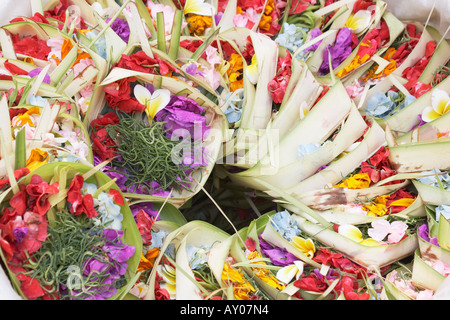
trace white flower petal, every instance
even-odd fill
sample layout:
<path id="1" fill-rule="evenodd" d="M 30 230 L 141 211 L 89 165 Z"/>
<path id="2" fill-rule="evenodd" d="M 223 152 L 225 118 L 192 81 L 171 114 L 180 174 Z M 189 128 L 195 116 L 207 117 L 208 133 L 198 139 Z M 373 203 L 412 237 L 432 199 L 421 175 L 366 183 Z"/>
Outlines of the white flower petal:
<path id="1" fill-rule="evenodd" d="M 351 16 L 350 16 L 345 25 L 347 27 L 353 29 L 354 33 L 358 33 L 362 31 L 369 26 L 371 19 L 371 15 L 370 11 L 366 10 L 359 10 L 358 12 Z"/>
<path id="2" fill-rule="evenodd" d="M 278 272 L 277 271 L 276 278 L 279 280 L 284 283 L 290 283 L 292 280 L 296 275 L 298 270 L 296 265 L 294 264 L 281 268 Z"/>
<path id="3" fill-rule="evenodd" d="M 151 99 L 150 100 L 148 105 L 147 103 L 147 111 L 149 115 L 153 118 L 158 112 L 166 107 L 170 101 L 171 97 L 171 94 L 169 90 L 165 89 L 158 89 L 151 95 Z"/>
<path id="4" fill-rule="evenodd" d="M 444 91 L 438 88 L 434 88 L 432 92 L 432 104 L 433 108 L 437 113 L 441 114 L 441 116 L 444 112 L 445 114 L 446 106 L 448 110 L 448 105 L 450 102 L 450 98 L 447 92 Z"/>
<path id="5" fill-rule="evenodd" d="M 433 107 L 429 106 L 425 108 L 424 109 L 422 113 L 422 120 L 426 122 L 430 122 L 440 117 L 440 114 L 435 111 Z"/>
<path id="6" fill-rule="evenodd" d="M 303 273 L 304 269 L 304 262 L 300 261 L 301 260 L 298 260 L 294 261 L 294 263 L 295 264 L 297 268 L 296 279 L 298 280 Z"/>
<path id="7" fill-rule="evenodd" d="M 258 82 L 259 74 L 258 64 L 256 59 L 256 55 L 255 54 L 252 58 L 252 62 L 246 69 L 246 76 L 248 79 L 252 84 L 256 84 Z"/>
<path id="8" fill-rule="evenodd" d="M 382 241 L 390 232 L 391 227 L 390 223 L 386 220 L 382 219 L 371 222 L 373 227 L 368 229 L 368 233 L 370 237 L 377 241 Z"/>
<path id="9" fill-rule="evenodd" d="M 344 225 L 340 225 L 338 229 L 338 233 L 357 242 L 361 242 L 362 240 L 362 234 L 361 232 L 356 226 L 348 224 L 342 224 Z"/>
<path id="10" fill-rule="evenodd" d="M 134 95 L 135 97 L 139 102 L 140 103 L 144 105 L 147 105 L 148 101 L 150 100 L 152 95 L 148 89 L 141 85 L 136 85 L 134 88 Z"/>

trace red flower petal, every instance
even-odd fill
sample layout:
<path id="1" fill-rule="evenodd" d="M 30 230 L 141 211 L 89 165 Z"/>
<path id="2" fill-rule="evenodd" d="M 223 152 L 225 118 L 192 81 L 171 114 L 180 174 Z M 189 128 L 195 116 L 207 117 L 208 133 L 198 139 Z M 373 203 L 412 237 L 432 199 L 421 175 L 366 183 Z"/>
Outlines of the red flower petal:
<path id="1" fill-rule="evenodd" d="M 294 286 L 307 291 L 319 292 L 323 292 L 327 289 L 327 284 L 312 275 L 299 279 L 294 282 Z"/>
<path id="2" fill-rule="evenodd" d="M 113 200 L 119 205 L 124 205 L 125 203 L 124 199 L 119 191 L 115 189 L 110 189 L 109 191 L 109 195 L 112 196 Z"/>
<path id="3" fill-rule="evenodd" d="M 125 78 L 116 82 L 106 85 L 103 90 L 105 91 L 106 95 L 105 97 L 108 104 L 113 109 L 127 113 L 139 112 L 140 113 L 144 112 L 146 107 L 138 102 L 137 100 L 131 97 L 131 88 L 130 83 L 136 79 L 133 78 Z"/>
<path id="4" fill-rule="evenodd" d="M 245 244 L 248 250 L 253 251 L 257 250 L 256 249 L 256 243 L 254 239 L 252 238 L 248 238 L 245 242 Z"/>
<path id="5" fill-rule="evenodd" d="M 35 174 L 32 177 L 30 183 L 26 186 L 26 190 L 28 194 L 34 199 L 30 206 L 31 210 L 41 215 L 45 215 L 50 208 L 50 203 L 48 200 L 49 195 L 56 194 L 59 190 L 59 184 L 60 183 L 56 182 L 50 185 L 39 176 Z"/>
<path id="6" fill-rule="evenodd" d="M 143 244 L 147 246 L 151 244 L 152 237 L 151 234 L 151 229 L 153 225 L 154 221 L 145 211 L 141 209 L 136 215 L 136 221 L 143 243 Z"/>
<path id="7" fill-rule="evenodd" d="M 82 204 L 82 200 L 81 189 L 83 185 L 84 181 L 84 178 L 80 175 L 76 174 L 73 178 L 69 187 L 67 195 L 67 200 L 71 205 L 70 211 L 74 213 L 76 212 L 78 207 Z"/>
<path id="8" fill-rule="evenodd" d="M 23 215 L 25 212 L 27 208 L 27 194 L 25 189 L 23 189 L 23 190 L 15 194 L 10 200 L 10 205 L 18 215 Z"/>
<path id="9" fill-rule="evenodd" d="M 23 293 L 27 299 L 33 300 L 43 296 L 45 295 L 45 291 L 42 288 L 37 279 L 32 278 L 28 276 L 26 276 L 21 283 L 21 284 L 20 288 Z"/>
<path id="10" fill-rule="evenodd" d="M 4 67 L 10 72 L 14 75 L 27 75 L 27 77 L 29 73 L 26 71 L 15 65 L 16 64 L 10 63 L 7 59 L 4 63 Z"/>
<path id="11" fill-rule="evenodd" d="M 37 36 L 25 37 L 20 39 L 19 35 L 12 35 L 12 39 L 15 51 L 18 53 L 42 60 L 46 60 L 51 50 L 47 45 L 46 41 L 38 39 Z"/>

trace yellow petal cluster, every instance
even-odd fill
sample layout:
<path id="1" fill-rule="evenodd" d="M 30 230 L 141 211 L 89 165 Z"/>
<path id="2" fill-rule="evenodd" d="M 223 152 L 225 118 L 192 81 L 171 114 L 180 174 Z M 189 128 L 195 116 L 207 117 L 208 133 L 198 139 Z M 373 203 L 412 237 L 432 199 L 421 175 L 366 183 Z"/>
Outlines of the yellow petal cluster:
<path id="1" fill-rule="evenodd" d="M 357 174 L 351 175 L 349 178 L 345 179 L 339 184 L 338 184 L 333 187 L 341 187 L 351 189 L 362 189 L 367 188 L 370 186 L 371 180 L 368 174 L 369 173 L 359 173 Z"/>

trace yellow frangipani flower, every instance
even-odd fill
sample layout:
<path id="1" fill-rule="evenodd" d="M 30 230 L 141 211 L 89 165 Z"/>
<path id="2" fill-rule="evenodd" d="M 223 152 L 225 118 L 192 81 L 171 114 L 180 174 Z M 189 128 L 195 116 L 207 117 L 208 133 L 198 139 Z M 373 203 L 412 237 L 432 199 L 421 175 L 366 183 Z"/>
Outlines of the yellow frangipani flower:
<path id="1" fill-rule="evenodd" d="M 347 20 L 345 24 L 345 27 L 352 29 L 355 33 L 358 33 L 362 31 L 368 27 L 370 23 L 371 19 L 371 15 L 370 11 L 366 10 L 360 10 L 354 14 L 351 14 Z"/>
<path id="2" fill-rule="evenodd" d="M 276 275 L 276 278 L 284 283 L 288 284 L 295 278 L 297 281 L 303 273 L 304 268 L 304 264 L 302 261 L 298 260 L 292 264 L 284 267 L 279 270 Z"/>
<path id="3" fill-rule="evenodd" d="M 448 93 L 438 88 L 434 88 L 432 91 L 432 96 L 431 98 L 432 102 L 432 106 L 429 106 L 424 109 L 422 115 L 422 121 L 429 122 L 438 118 L 449 111 L 450 111 L 450 98 Z"/>
<path id="4" fill-rule="evenodd" d="M 259 72 L 258 65 L 257 61 L 256 54 L 252 57 L 252 61 L 251 64 L 247 66 L 246 71 L 246 76 L 248 79 L 252 84 L 256 84 L 258 80 L 259 76 Z"/>
<path id="5" fill-rule="evenodd" d="M 185 15 L 190 14 L 194 14 L 208 16 L 213 16 L 215 13 L 215 9 L 211 4 L 207 3 L 205 3 L 205 0 L 186 0 L 183 10 L 183 11 Z"/>
<path id="6" fill-rule="evenodd" d="M 379 245 L 379 242 L 371 238 L 363 239 L 363 236 L 361 232 L 356 226 L 348 224 L 343 224 L 338 227 L 338 233 L 354 241 L 364 245 L 370 246 L 374 246 Z"/>
<path id="7" fill-rule="evenodd" d="M 146 106 L 145 111 L 149 119 L 150 123 L 158 112 L 166 107 L 170 101 L 171 94 L 169 90 L 165 89 L 157 89 L 152 93 L 145 87 L 141 85 L 136 85 L 134 89 L 134 94 L 137 100 L 142 104 Z"/>
<path id="8" fill-rule="evenodd" d="M 169 292 L 171 299 L 175 299 L 176 297 L 176 274 L 175 270 L 172 266 L 168 265 L 159 265 L 158 268 L 158 273 L 162 276 L 163 280 L 163 281 L 160 282 L 160 287 L 167 290 Z"/>
<path id="9" fill-rule="evenodd" d="M 316 251 L 315 246 L 312 240 L 310 239 L 305 239 L 301 237 L 297 236 L 293 236 L 291 240 L 291 243 L 303 253 L 309 257 L 309 258 L 313 258 Z"/>

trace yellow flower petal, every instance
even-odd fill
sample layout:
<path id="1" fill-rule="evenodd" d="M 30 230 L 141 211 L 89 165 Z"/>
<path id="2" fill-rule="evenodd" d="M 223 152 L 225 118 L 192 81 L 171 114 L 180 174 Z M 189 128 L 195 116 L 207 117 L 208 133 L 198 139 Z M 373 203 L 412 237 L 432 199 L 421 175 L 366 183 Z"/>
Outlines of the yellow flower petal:
<path id="1" fill-rule="evenodd" d="M 362 234 L 361 232 L 356 226 L 348 224 L 343 224 L 338 227 L 338 233 L 342 235 L 359 243 L 360 242 L 363 240 Z"/>
<path id="2" fill-rule="evenodd" d="M 194 15 L 190 14 L 186 19 L 186 20 L 188 24 L 189 32 L 192 34 L 199 35 L 199 36 L 203 35 L 206 29 L 212 26 L 212 17 L 198 15 Z"/>
<path id="3" fill-rule="evenodd" d="M 45 151 L 38 149 L 32 149 L 29 158 L 27 159 L 26 166 L 30 171 L 30 172 L 34 170 L 42 165 L 47 163 L 49 159 L 48 158 L 48 153 Z"/>
<path id="4" fill-rule="evenodd" d="M 441 115 L 447 112 L 450 108 L 449 103 L 450 105 L 450 98 L 447 92 L 437 88 L 434 88 L 432 94 L 432 105 L 434 110 Z"/>
<path id="5" fill-rule="evenodd" d="M 441 114 L 436 112 L 433 108 L 434 107 L 429 106 L 424 109 L 422 115 L 422 120 L 426 122 L 430 122 L 440 117 L 441 115 Z"/>
<path id="6" fill-rule="evenodd" d="M 313 258 L 316 250 L 315 251 L 315 246 L 312 240 L 310 239 L 305 239 L 297 236 L 293 236 L 291 241 L 293 245 L 306 255 L 311 258 Z"/>
<path id="7" fill-rule="evenodd" d="M 29 116 L 34 115 L 40 115 L 40 109 L 37 107 L 30 107 L 25 113 L 15 116 L 12 120 L 12 126 L 23 126 L 27 124 L 30 126 L 34 126 L 33 119 Z"/>
<path id="8" fill-rule="evenodd" d="M 186 0 L 183 11 L 185 15 L 190 14 L 194 14 L 207 16 L 211 16 L 215 14 L 215 9 L 211 4 L 205 3 L 205 0 Z"/>
<path id="9" fill-rule="evenodd" d="M 359 10 L 357 13 L 350 15 L 345 24 L 345 27 L 347 27 L 351 29 L 356 33 L 358 33 L 362 31 L 369 26 L 371 19 L 371 14 L 369 11 L 365 10 Z"/>
<path id="10" fill-rule="evenodd" d="M 155 90 L 152 95 L 148 89 L 141 85 L 136 85 L 134 89 L 134 94 L 137 100 L 142 104 L 146 106 L 145 112 L 146 112 L 149 118 L 149 121 L 151 121 L 157 113 L 161 110 L 165 108 L 170 101 L 171 94 L 169 90 L 165 89 L 159 89 Z"/>
<path id="11" fill-rule="evenodd" d="M 363 236 L 361 232 L 356 226 L 348 224 L 342 224 L 344 225 L 340 225 L 338 229 L 338 233 L 342 235 L 363 245 L 370 246 L 376 246 L 381 244 L 377 241 L 371 238 L 363 239 Z"/>
<path id="12" fill-rule="evenodd" d="M 432 107 L 429 106 L 424 109 L 422 115 L 422 121 L 429 122 L 434 120 L 446 113 L 450 110 L 450 98 L 448 93 L 438 88 L 434 88 L 432 92 Z"/>
<path id="13" fill-rule="evenodd" d="M 259 74 L 258 64 L 257 61 L 256 56 L 255 54 L 252 58 L 252 62 L 251 63 L 246 69 L 246 76 L 248 79 L 252 84 L 256 84 L 258 80 Z"/>
<path id="14" fill-rule="evenodd" d="M 365 239 L 360 242 L 362 245 L 371 246 L 376 246 L 380 245 L 380 243 L 374 239 L 370 238 L 366 238 L 368 239 Z"/>
<path id="15" fill-rule="evenodd" d="M 276 277 L 279 280 L 287 284 L 291 282 L 294 278 L 299 279 L 303 272 L 304 268 L 304 263 L 301 261 L 294 261 L 294 264 L 286 266 L 282 268 L 277 272 Z"/>
<path id="16" fill-rule="evenodd" d="M 152 118 L 160 111 L 166 107 L 170 101 L 170 91 L 166 89 L 158 89 L 152 94 L 151 99 L 147 107 L 146 111 L 148 115 Z"/>
<path id="17" fill-rule="evenodd" d="M 402 206 L 407 207 L 411 205 L 415 200 L 415 198 L 403 198 L 392 202 L 390 205 L 391 206 Z"/>
<path id="18" fill-rule="evenodd" d="M 309 111 L 309 109 L 308 105 L 304 100 L 300 105 L 300 120 L 302 120 L 306 115 Z"/>
<path id="19" fill-rule="evenodd" d="M 360 189 L 367 188 L 370 186 L 371 180 L 368 174 L 369 173 L 357 173 L 359 174 L 352 175 L 348 178 L 343 180 L 343 182 L 334 186 L 335 187 L 342 187 L 350 189 Z"/>

